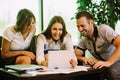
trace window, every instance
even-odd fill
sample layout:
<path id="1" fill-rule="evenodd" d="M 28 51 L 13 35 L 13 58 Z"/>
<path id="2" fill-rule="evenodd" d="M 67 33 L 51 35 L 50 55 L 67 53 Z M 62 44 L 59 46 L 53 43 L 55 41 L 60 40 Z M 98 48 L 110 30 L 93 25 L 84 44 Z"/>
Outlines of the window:
<path id="1" fill-rule="evenodd" d="M 40 28 L 39 25 L 40 27 L 39 23 L 40 25 L 39 21 L 40 23 L 39 18 L 39 0 L 0 0 L 0 12 L 1 10 L 0 15 L 0 35 L 3 35 L 4 30 L 9 26 L 14 25 L 15 25 L 16 19 L 17 14 L 20 9 L 26 8 L 32 11 L 34 14 L 36 18 L 37 23 L 36 21 L 36 27 L 37 29 L 35 30 L 39 30 L 36 32 L 40 32 Z"/>
<path id="2" fill-rule="evenodd" d="M 36 27 L 37 29 L 36 34 L 40 33 L 43 30 L 45 30 L 50 20 L 53 16 L 58 15 L 62 16 L 66 24 L 67 30 L 71 35 L 72 36 L 73 44 L 76 45 L 78 44 L 79 40 L 79 34 L 80 34 L 77 29 L 76 24 L 76 20 L 74 19 L 70 19 L 74 17 L 76 12 L 77 12 L 77 7 L 76 0 L 0 0 L 0 12 L 1 10 L 0 15 L 0 36 L 3 35 L 4 30 L 9 26 L 14 25 L 16 21 L 16 17 L 19 10 L 23 8 L 26 8 L 31 10 L 34 14 L 36 18 Z M 120 33 L 119 28 L 120 21 L 118 21 L 118 23 L 116 25 L 116 30 L 119 34 Z M 43 4 L 40 3 L 42 2 Z M 42 9 L 41 7 L 42 5 Z M 44 11 L 41 11 L 42 10 Z"/>
<path id="3" fill-rule="evenodd" d="M 43 26 L 44 24 L 43 30 L 45 30 L 50 20 L 53 16 L 58 15 L 62 17 L 63 17 L 64 20 L 66 24 L 66 28 L 67 30 L 71 35 L 73 40 L 73 44 L 76 45 L 78 43 L 79 37 L 79 33 L 76 26 L 76 20 L 75 19 L 71 19 L 73 16 L 74 18 L 77 8 L 76 0 L 43 0 Z"/>
<path id="4" fill-rule="evenodd" d="M 118 34 L 120 34 L 120 27 L 119 29 L 120 25 L 120 21 L 119 19 L 116 25 L 115 29 Z"/>

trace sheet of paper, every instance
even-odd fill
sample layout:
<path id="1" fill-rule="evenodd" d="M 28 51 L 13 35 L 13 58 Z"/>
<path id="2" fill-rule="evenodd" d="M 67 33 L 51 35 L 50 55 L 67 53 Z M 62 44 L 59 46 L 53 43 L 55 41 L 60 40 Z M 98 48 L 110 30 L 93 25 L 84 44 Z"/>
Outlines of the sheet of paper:
<path id="1" fill-rule="evenodd" d="M 76 68 L 72 69 L 58 69 L 54 71 L 62 73 L 65 74 L 67 74 L 76 72 L 81 71 L 88 71 L 88 67 L 89 68 L 91 67 L 81 66 L 77 66 Z"/>
<path id="2" fill-rule="evenodd" d="M 47 69 L 47 68 L 42 71 L 30 71 L 26 73 L 31 74 L 34 76 L 38 75 L 51 74 L 68 74 L 80 71 L 88 71 L 88 67 L 89 68 L 91 67 L 81 66 L 77 66 L 76 68 L 70 69 Z"/>

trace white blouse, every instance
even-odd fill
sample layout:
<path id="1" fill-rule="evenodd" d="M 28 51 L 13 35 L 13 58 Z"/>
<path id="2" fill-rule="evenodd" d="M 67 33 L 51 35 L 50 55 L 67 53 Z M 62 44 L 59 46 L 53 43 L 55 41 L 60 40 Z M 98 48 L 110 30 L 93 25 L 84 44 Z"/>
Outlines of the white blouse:
<path id="1" fill-rule="evenodd" d="M 11 42 L 10 46 L 10 50 L 24 50 L 28 48 L 30 44 L 32 38 L 35 32 L 35 30 L 34 30 L 31 32 L 29 34 L 25 40 L 23 38 L 22 34 L 20 32 L 16 32 L 14 29 L 14 26 L 10 26 L 12 27 L 9 27 L 5 30 L 3 34 L 3 38 L 4 38 L 10 42 Z"/>
<path id="2" fill-rule="evenodd" d="M 36 52 L 36 61 L 40 66 L 41 62 L 41 61 L 45 60 L 44 54 L 48 52 L 46 51 L 53 50 L 68 50 L 73 51 L 73 45 L 72 40 L 69 34 L 67 34 L 64 38 L 62 43 L 60 40 L 56 42 L 53 41 L 55 40 L 49 39 L 51 40 L 47 40 L 45 36 L 43 34 L 39 34 L 38 39 L 37 37 L 37 42 L 36 49 L 37 47 Z"/>

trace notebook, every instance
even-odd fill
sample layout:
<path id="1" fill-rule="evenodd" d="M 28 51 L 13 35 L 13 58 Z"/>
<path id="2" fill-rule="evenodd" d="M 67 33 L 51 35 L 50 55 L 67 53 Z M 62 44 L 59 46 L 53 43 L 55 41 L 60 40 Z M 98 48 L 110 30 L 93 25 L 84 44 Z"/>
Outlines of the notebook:
<path id="1" fill-rule="evenodd" d="M 57 51 L 48 51 L 48 68 L 51 69 L 65 69 L 69 68 L 68 69 L 73 67 L 70 65 L 70 60 L 72 59 L 76 59 L 76 57 L 74 53 L 70 51 L 66 50 L 61 50 Z"/>
<path id="2" fill-rule="evenodd" d="M 37 70 L 43 70 L 43 67 L 38 65 L 30 64 L 18 64 L 14 65 L 7 65 L 6 64 L 5 69 L 11 69 L 19 72 L 23 72 Z"/>

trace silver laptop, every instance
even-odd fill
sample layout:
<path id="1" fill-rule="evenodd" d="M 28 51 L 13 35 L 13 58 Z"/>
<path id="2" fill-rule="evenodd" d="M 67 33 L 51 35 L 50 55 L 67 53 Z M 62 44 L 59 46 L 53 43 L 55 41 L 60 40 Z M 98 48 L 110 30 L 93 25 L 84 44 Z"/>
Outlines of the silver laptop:
<path id="1" fill-rule="evenodd" d="M 48 51 L 48 68 L 51 69 L 63 69 L 72 68 L 72 66 L 70 64 L 70 60 L 72 59 L 76 59 L 76 57 L 74 53 L 75 52 L 73 52 L 66 50 L 61 50 L 57 51 Z"/>

